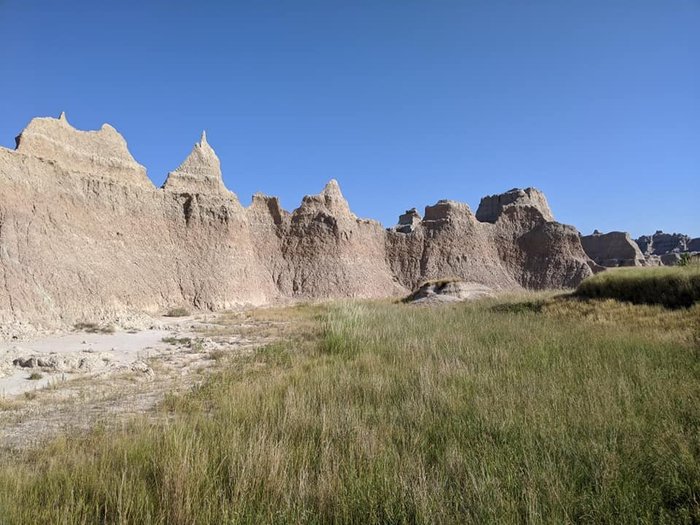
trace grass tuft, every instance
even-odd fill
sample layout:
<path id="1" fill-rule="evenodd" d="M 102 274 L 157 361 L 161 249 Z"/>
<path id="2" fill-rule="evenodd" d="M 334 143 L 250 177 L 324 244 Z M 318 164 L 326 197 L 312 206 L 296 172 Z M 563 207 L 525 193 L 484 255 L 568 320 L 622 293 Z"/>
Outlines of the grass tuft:
<path id="1" fill-rule="evenodd" d="M 79 322 L 74 325 L 74 329 L 79 331 L 83 331 L 89 333 L 114 333 L 116 328 L 112 325 L 99 325 L 98 323 L 90 322 Z"/>
<path id="2" fill-rule="evenodd" d="M 161 339 L 162 342 L 173 345 L 191 346 L 192 342 L 192 339 L 188 337 L 183 337 L 179 338 L 174 336 L 166 336 Z"/>
<path id="3" fill-rule="evenodd" d="M 168 312 L 164 315 L 167 317 L 184 317 L 190 315 L 190 314 L 189 310 L 183 307 L 176 307 L 178 308 L 173 308 L 167 311 Z"/>

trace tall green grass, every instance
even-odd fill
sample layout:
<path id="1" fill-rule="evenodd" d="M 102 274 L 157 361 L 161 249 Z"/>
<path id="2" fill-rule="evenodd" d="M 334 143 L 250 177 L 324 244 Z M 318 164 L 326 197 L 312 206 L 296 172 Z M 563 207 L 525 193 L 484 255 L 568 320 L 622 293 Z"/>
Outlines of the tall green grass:
<path id="1" fill-rule="evenodd" d="M 700 265 L 694 264 L 683 266 L 648 268 L 628 268 L 602 272 L 583 281 L 579 286 L 576 292 L 579 296 L 589 298 L 612 298 L 639 304 L 661 304 L 670 308 L 687 307 L 700 300 Z"/>
<path id="2" fill-rule="evenodd" d="M 656 307 L 543 299 L 533 308 L 505 308 L 494 300 L 433 309 L 383 304 L 347 304 L 329 307 L 318 321 L 317 335 L 269 347 L 241 360 L 188 395 L 168 397 L 161 410 L 167 423 L 157 425 L 142 417 L 121 428 L 96 430 L 84 438 L 67 437 L 20 458 L 6 457 L 0 471 L 0 522 L 5 523 L 610 523 L 697 523 L 700 518 L 700 308 L 672 311 Z"/>

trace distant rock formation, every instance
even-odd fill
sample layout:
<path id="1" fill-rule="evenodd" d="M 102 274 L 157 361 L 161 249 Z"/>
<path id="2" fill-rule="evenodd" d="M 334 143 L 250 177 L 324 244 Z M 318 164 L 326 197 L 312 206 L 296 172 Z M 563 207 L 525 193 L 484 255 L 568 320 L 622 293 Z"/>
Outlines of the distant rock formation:
<path id="1" fill-rule="evenodd" d="M 615 231 L 607 233 L 602 233 L 597 230 L 591 235 L 581 237 L 581 243 L 586 254 L 597 264 L 607 267 L 632 266 L 647 266 L 647 261 L 637 245 L 626 232 Z"/>
<path id="2" fill-rule="evenodd" d="M 290 213 L 282 209 L 277 198 L 256 193 L 248 209 L 224 186 L 218 157 L 204 135 L 184 162 L 168 176 L 163 188 L 157 189 L 131 155 L 122 136 L 108 124 L 97 131 L 78 131 L 62 115 L 59 119 L 37 118 L 18 136 L 16 150 L 0 149 L 0 335 L 7 335 L 27 324 L 38 327 L 60 327 L 82 320 L 97 321 L 126 319 L 138 312 L 157 312 L 176 305 L 215 310 L 241 304 L 264 304 L 295 298 L 379 297 L 405 295 L 422 281 L 450 276 L 496 289 L 573 287 L 590 274 L 592 262 L 585 254 L 575 228 L 555 223 L 543 194 L 532 188 L 484 198 L 475 216 L 466 204 L 444 200 L 426 208 L 423 219 L 414 208 L 402 215 L 396 228 L 384 229 L 378 222 L 354 216 L 336 181 L 330 181 L 320 194 L 305 196 L 300 207 Z"/>
<path id="3" fill-rule="evenodd" d="M 581 243 L 587 255 L 598 264 L 606 267 L 629 266 L 649 266 L 674 265 L 681 261 L 681 254 L 686 253 L 694 254 L 700 246 L 700 239 L 690 239 L 688 235 L 678 234 L 668 234 L 658 231 L 653 235 L 641 237 L 633 241 L 628 233 L 616 231 L 604 234 L 596 230 L 592 235 L 581 236 Z"/>
<path id="4" fill-rule="evenodd" d="M 670 234 L 658 230 L 652 235 L 642 236 L 635 240 L 644 255 L 656 255 L 660 256 L 672 253 L 679 253 L 700 251 L 700 238 L 691 239 L 688 235 L 676 233 Z"/>

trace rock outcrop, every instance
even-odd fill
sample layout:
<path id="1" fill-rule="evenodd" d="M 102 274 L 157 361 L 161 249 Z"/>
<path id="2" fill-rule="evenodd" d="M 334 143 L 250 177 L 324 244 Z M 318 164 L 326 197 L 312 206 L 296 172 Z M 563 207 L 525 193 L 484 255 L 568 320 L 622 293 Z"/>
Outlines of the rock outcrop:
<path id="1" fill-rule="evenodd" d="M 654 262 L 668 266 L 678 264 L 682 259 L 681 254 L 687 253 L 692 255 L 700 252 L 700 238 L 691 239 L 688 235 L 676 233 L 670 234 L 658 230 L 652 235 L 642 236 L 635 240 L 641 251 L 649 263 Z"/>
<path id="2" fill-rule="evenodd" d="M 403 214 L 399 216 L 399 220 L 397 224 L 394 229 L 401 233 L 411 233 L 419 225 L 421 221 L 421 217 L 416 208 L 411 208 Z"/>
<path id="3" fill-rule="evenodd" d="M 678 253 L 700 251 L 700 238 L 692 239 L 687 235 L 677 233 L 669 234 L 659 230 L 652 235 L 638 237 L 635 241 L 644 255 L 663 255 L 671 253 Z"/>
<path id="4" fill-rule="evenodd" d="M 110 179 L 120 183 L 130 183 L 144 188 L 153 186 L 146 174 L 146 169 L 136 162 L 128 150 L 126 141 L 112 126 L 105 124 L 97 131 L 80 131 L 73 128 L 68 122 L 64 112 L 57 118 L 35 118 L 16 138 L 16 151 L 25 155 L 55 163 L 61 166 L 69 166 L 72 172 L 89 174 L 96 179 Z"/>
<path id="5" fill-rule="evenodd" d="M 207 141 L 206 132 L 202 132 L 200 142 L 196 143 L 191 153 L 175 171 L 169 173 L 163 186 L 163 190 L 184 193 L 208 193 L 215 192 L 224 193 L 228 192 L 223 183 L 222 175 L 219 158 Z"/>
<path id="6" fill-rule="evenodd" d="M 602 233 L 597 230 L 591 235 L 581 237 L 581 243 L 587 255 L 597 264 L 607 267 L 632 266 L 644 266 L 648 265 L 647 261 L 637 245 L 626 232 L 615 231 L 607 233 Z"/>
<path id="7" fill-rule="evenodd" d="M 459 302 L 479 299 L 493 295 L 493 291 L 489 288 L 481 284 L 448 279 L 448 280 L 429 281 L 420 285 L 418 289 L 405 299 L 405 302 L 422 305 L 424 304 L 449 303 Z"/>
<path id="8" fill-rule="evenodd" d="M 248 209 L 223 185 L 219 160 L 204 134 L 185 161 L 169 174 L 163 188 L 157 189 L 131 155 L 122 136 L 107 124 L 98 131 L 78 131 L 62 117 L 34 119 L 17 139 L 16 150 L 0 148 L 0 321 L 5 335 L 21 330 L 22 323 L 38 327 L 61 327 L 76 321 L 121 320 L 137 312 L 157 312 L 176 305 L 215 310 L 245 303 L 258 304 L 296 298 L 375 297 L 404 295 L 426 279 L 452 277 L 498 289 L 570 287 L 592 273 L 575 228 L 555 223 L 544 196 L 537 189 L 516 190 L 483 199 L 476 217 L 466 204 L 446 200 L 427 207 L 423 218 L 413 209 L 402 216 L 397 227 L 386 230 L 378 222 L 355 217 L 336 182 L 331 180 L 321 193 L 304 197 L 300 207 L 290 213 L 282 209 L 277 199 L 257 193 Z"/>
<path id="9" fill-rule="evenodd" d="M 515 188 L 503 194 L 489 196 L 482 198 L 476 214 L 477 219 L 484 222 L 495 223 L 505 210 L 511 207 L 524 206 L 539 211 L 545 221 L 552 222 L 554 218 L 544 194 L 538 190 L 534 188 L 519 189 Z"/>

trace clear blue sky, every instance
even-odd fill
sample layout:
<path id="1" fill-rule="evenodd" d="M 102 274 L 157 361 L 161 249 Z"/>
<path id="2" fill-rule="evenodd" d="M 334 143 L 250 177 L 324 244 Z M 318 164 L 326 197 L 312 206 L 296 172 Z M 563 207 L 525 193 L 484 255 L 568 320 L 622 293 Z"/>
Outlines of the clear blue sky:
<path id="1" fill-rule="evenodd" d="M 14 148 L 14 136 L 35 116 L 66 114 L 75 127 L 92 130 L 109 121 L 125 136 L 134 155 L 157 185 L 186 157 L 203 128 L 222 161 L 225 183 L 246 205 L 255 191 L 278 195 L 287 210 L 296 207 L 304 194 L 318 192 L 329 178 L 337 178 L 355 213 L 392 225 L 401 211 L 447 198 L 465 201 L 475 210 L 481 196 L 532 185 L 545 191 L 556 217 L 588 234 L 593 228 L 627 230 L 637 235 L 661 229 L 700 236 L 700 0 L 462 1 L 425 0 L 216 2 L 212 1 L 66 1 L 0 0 L 0 145 Z"/>

